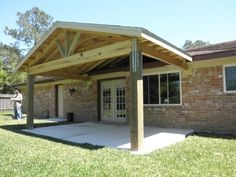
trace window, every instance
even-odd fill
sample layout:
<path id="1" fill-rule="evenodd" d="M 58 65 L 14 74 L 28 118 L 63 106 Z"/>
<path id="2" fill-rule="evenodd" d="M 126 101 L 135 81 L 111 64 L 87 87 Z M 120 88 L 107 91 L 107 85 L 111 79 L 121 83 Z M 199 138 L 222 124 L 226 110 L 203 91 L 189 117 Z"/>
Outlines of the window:
<path id="1" fill-rule="evenodd" d="M 144 96 L 144 104 L 164 105 L 173 104 L 179 104 L 181 103 L 180 94 L 180 75 L 179 71 L 174 73 L 168 73 L 160 74 L 145 76 L 143 78 L 143 85 L 144 92 L 143 90 Z"/>
<path id="2" fill-rule="evenodd" d="M 236 92 L 236 64 L 234 65 L 224 66 L 224 91 L 227 92 Z"/>

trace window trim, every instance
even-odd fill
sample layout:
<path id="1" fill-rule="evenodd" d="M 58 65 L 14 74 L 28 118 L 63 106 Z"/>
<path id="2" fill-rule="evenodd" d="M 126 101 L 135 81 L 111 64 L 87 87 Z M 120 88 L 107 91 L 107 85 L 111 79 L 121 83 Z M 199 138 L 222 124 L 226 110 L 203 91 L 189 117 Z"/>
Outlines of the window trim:
<path id="1" fill-rule="evenodd" d="M 230 91 L 226 90 L 226 79 L 225 68 L 233 66 L 236 66 L 236 62 L 235 64 L 231 64 L 223 65 L 223 89 L 224 93 L 236 93 L 236 90 Z"/>
<path id="2" fill-rule="evenodd" d="M 143 74 L 143 78 L 145 76 L 158 75 L 159 87 L 160 85 L 160 74 L 178 73 L 179 73 L 179 75 L 180 81 L 179 79 L 180 85 L 180 103 L 176 104 L 161 104 L 160 95 L 159 98 L 159 104 L 143 104 L 145 107 L 150 106 L 154 106 L 152 107 L 158 106 L 156 107 L 165 106 L 182 106 L 182 74 L 180 70 L 170 70 L 172 71 L 167 71 L 157 72 L 147 73 Z M 160 94 L 160 88 L 159 90 L 159 96 Z"/>

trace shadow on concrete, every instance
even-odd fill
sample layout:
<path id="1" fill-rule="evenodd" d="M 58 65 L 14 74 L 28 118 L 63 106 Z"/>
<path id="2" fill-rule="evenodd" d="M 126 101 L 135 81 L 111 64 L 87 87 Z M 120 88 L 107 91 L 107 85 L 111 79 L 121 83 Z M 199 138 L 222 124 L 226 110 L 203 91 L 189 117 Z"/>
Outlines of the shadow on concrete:
<path id="1" fill-rule="evenodd" d="M 104 148 L 104 146 L 97 146 L 86 143 L 82 144 L 75 143 L 59 139 L 51 137 L 40 135 L 29 133 L 21 130 L 26 128 L 26 124 L 14 124 L 12 125 L 1 125 L 0 128 L 5 130 L 20 134 L 28 136 L 37 138 L 41 138 L 52 141 L 59 143 L 61 143 L 67 145 L 79 147 L 85 149 L 92 150 L 96 150 Z M 35 128 L 51 126 L 63 125 L 68 124 L 72 124 L 68 122 L 58 122 L 56 123 L 35 123 L 34 125 Z"/>
<path id="2" fill-rule="evenodd" d="M 219 133 L 205 132 L 196 132 L 192 135 L 194 135 L 202 137 L 218 138 L 227 139 L 233 139 L 235 140 L 236 138 L 236 134 L 223 133 Z"/>

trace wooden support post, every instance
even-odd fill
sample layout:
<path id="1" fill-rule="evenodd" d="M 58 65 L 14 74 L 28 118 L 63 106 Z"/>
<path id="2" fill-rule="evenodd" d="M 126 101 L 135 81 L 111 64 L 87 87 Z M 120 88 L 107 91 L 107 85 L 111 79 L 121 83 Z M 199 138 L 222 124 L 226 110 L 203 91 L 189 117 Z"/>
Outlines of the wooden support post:
<path id="1" fill-rule="evenodd" d="M 139 150 L 142 148 L 143 144 L 144 131 L 143 108 L 143 82 L 142 73 L 143 69 L 142 56 L 141 51 L 140 53 L 137 39 L 133 39 L 131 43 L 130 66 L 130 91 L 131 95 L 130 102 L 130 111 L 131 109 L 130 116 L 130 134 L 131 150 Z"/>
<path id="2" fill-rule="evenodd" d="M 28 98 L 27 107 L 27 123 L 26 128 L 29 129 L 33 129 L 34 127 L 34 76 L 29 74 L 28 72 L 27 77 L 27 100 Z"/>

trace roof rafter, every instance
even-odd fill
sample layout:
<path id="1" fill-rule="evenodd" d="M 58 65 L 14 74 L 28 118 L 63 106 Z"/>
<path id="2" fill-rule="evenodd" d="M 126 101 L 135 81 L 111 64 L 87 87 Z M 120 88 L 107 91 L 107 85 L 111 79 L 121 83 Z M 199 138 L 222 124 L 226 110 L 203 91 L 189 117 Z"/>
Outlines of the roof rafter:
<path id="1" fill-rule="evenodd" d="M 143 46 L 142 44 L 141 48 L 142 52 L 147 56 L 149 56 L 153 58 L 164 62 L 170 64 L 175 65 L 181 68 L 185 69 L 189 68 L 188 67 L 187 63 L 185 63 L 180 60 L 178 60 L 173 57 L 169 56 L 166 54 L 161 53 L 157 51 L 155 51 L 155 49 L 151 47 Z"/>
<path id="2" fill-rule="evenodd" d="M 67 56 L 69 56 L 74 53 L 77 43 L 78 44 L 80 37 L 81 33 L 77 31 L 73 39 L 73 41 L 70 46 L 69 50 L 67 54 Z"/>
<path id="3" fill-rule="evenodd" d="M 60 69 L 68 67 L 87 63 L 97 61 L 104 59 L 107 59 L 128 54 L 131 50 L 131 41 L 129 40 L 125 40 L 127 41 L 120 42 L 90 50 L 83 52 L 78 53 L 71 56 L 66 57 L 62 58 L 52 61 L 34 66 L 32 66 L 29 70 L 30 74 L 37 74 L 46 72 Z"/>

